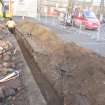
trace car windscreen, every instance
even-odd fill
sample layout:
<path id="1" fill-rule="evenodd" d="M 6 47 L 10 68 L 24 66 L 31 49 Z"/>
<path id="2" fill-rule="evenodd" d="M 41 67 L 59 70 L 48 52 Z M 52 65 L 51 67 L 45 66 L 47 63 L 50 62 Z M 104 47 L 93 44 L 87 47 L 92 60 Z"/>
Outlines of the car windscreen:
<path id="1" fill-rule="evenodd" d="M 96 19 L 96 16 L 94 12 L 90 11 L 84 11 L 83 13 L 84 17 L 89 18 Z"/>

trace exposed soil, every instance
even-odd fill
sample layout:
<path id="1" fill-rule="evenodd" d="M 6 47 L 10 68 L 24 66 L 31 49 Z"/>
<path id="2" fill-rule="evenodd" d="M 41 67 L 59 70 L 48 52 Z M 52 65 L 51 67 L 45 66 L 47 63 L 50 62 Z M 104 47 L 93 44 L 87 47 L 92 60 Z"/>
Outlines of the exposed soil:
<path id="1" fill-rule="evenodd" d="M 35 80 L 36 80 L 37 83 L 42 93 L 42 94 L 44 97 L 47 103 L 47 105 L 63 105 L 62 99 L 63 98 L 59 96 L 55 90 L 55 88 L 54 90 L 52 85 L 51 87 L 51 85 L 44 75 L 42 74 L 38 65 L 34 58 L 34 55 L 33 57 L 31 52 L 30 54 L 30 52 L 27 48 L 22 40 L 17 41 L 19 42 L 20 47 L 22 51 L 26 61 L 27 61 L 27 63 L 31 70 Z"/>
<path id="2" fill-rule="evenodd" d="M 64 95 L 65 105 L 105 105 L 105 58 L 87 49 L 82 48 L 73 43 L 65 43 L 59 39 L 55 33 L 51 32 L 46 28 L 37 23 L 33 23 L 29 21 L 26 20 L 21 22 L 18 25 L 19 29 L 24 33 L 31 33 L 31 39 L 29 39 L 33 42 L 28 42 L 33 45 L 31 46 L 35 46 L 34 51 L 36 60 L 41 70 L 41 71 L 46 77 L 55 89 L 58 91 L 59 95 L 63 94 Z M 36 49 L 41 49 L 40 51 Z"/>

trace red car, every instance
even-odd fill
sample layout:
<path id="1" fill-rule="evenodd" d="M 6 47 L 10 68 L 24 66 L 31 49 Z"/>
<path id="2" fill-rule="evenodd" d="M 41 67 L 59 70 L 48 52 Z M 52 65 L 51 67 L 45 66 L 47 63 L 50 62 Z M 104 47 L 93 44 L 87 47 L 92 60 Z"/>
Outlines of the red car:
<path id="1" fill-rule="evenodd" d="M 84 11 L 82 14 L 82 16 L 74 16 L 73 19 L 73 23 L 75 26 L 84 27 L 86 29 L 99 29 L 100 27 L 100 21 L 99 21 L 94 13 L 95 12 L 89 11 Z"/>

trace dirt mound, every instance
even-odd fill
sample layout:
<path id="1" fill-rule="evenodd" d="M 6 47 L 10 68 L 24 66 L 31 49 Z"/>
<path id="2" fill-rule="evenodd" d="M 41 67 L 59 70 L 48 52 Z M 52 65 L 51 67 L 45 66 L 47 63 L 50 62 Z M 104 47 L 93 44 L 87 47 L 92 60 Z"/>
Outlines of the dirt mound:
<path id="1" fill-rule="evenodd" d="M 46 55 L 42 53 L 38 52 L 36 52 L 36 56 L 35 54 L 38 63 L 42 71 L 46 76 L 55 89 L 57 90 L 59 94 L 63 94 L 65 98 L 65 105 L 105 105 L 105 61 L 104 57 L 102 57 L 86 49 L 80 47 L 73 43 L 66 44 L 60 40 L 59 39 L 56 35 L 55 33 L 51 32 L 46 28 L 42 26 L 37 23 L 33 23 L 25 20 L 25 21 L 19 23 L 18 27 L 24 32 L 31 32 L 32 34 L 32 41 L 34 41 L 34 44 L 38 45 L 41 49 L 45 49 L 47 53 Z M 35 48 L 34 51 L 36 50 Z"/>
<path id="2" fill-rule="evenodd" d="M 23 21 L 18 24 L 18 28 L 22 27 L 21 28 L 22 32 L 27 33 L 31 33 L 32 35 L 33 40 L 36 42 L 37 46 L 41 47 L 39 48 L 44 48 L 49 52 L 55 52 L 55 50 L 58 51 L 64 47 L 64 45 L 62 41 L 60 40 L 59 39 L 54 32 L 50 31 L 49 30 L 49 29 L 37 23 L 33 23 L 29 21 L 25 21 L 27 20 Z"/>

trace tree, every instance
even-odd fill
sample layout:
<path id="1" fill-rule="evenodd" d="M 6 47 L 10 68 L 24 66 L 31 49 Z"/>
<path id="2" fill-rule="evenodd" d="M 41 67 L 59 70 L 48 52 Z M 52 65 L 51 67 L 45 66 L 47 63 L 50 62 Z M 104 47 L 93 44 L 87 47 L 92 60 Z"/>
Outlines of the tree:
<path id="1" fill-rule="evenodd" d="M 100 5 L 100 14 L 104 14 L 104 3 L 105 1 L 103 0 L 101 0 Z"/>
<path id="2" fill-rule="evenodd" d="M 0 2 L 3 6 L 4 5 L 2 0 L 0 0 Z"/>
<path id="3" fill-rule="evenodd" d="M 68 0 L 68 5 L 67 10 L 69 14 L 71 11 L 72 5 L 71 0 Z"/>
<path id="4" fill-rule="evenodd" d="M 68 5 L 67 9 L 68 13 L 71 13 L 73 8 L 74 8 L 76 1 L 77 0 L 68 0 Z"/>
<path id="5" fill-rule="evenodd" d="M 5 6 L 3 2 L 3 0 L 0 0 L 1 5 L 2 3 L 3 11 L 3 17 L 5 18 L 6 17 Z"/>

